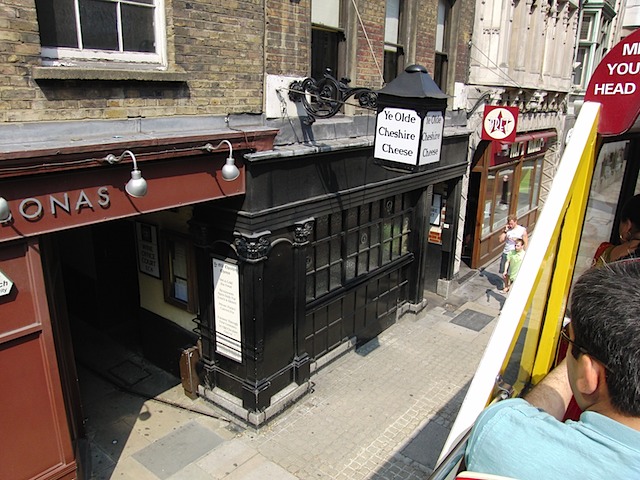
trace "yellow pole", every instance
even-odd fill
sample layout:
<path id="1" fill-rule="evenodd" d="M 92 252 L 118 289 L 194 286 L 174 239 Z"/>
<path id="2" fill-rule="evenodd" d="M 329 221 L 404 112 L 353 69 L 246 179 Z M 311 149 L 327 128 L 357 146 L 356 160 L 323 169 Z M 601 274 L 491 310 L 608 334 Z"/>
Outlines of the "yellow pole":
<path id="1" fill-rule="evenodd" d="M 555 265 L 551 282 L 546 310 L 543 322 L 541 335 L 532 374 L 532 380 L 534 384 L 541 380 L 553 366 L 556 354 L 556 348 L 567 302 L 569 296 L 577 254 L 578 247 L 582 232 L 596 157 L 597 139 L 597 118 L 592 127 L 587 144 L 582 154 L 579 168 L 571 188 L 567 207 L 559 231 L 560 238 L 557 251 L 555 255 Z M 548 256 L 554 253 L 548 252 Z"/>

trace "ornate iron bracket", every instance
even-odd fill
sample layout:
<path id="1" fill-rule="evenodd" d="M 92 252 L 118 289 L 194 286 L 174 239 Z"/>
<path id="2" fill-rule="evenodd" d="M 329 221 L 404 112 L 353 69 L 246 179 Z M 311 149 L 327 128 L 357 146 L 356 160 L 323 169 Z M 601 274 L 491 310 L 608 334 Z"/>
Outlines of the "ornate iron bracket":
<path id="1" fill-rule="evenodd" d="M 326 69 L 322 79 L 318 81 L 309 77 L 299 81 L 293 81 L 289 86 L 289 99 L 294 102 L 301 102 L 308 114 L 306 123 L 310 125 L 318 118 L 329 118 L 335 116 L 351 96 L 358 100 L 360 107 L 375 110 L 377 106 L 377 93 L 369 88 L 363 87 L 349 88 L 350 79 L 344 77 L 339 81 L 332 76 L 330 69 Z"/>

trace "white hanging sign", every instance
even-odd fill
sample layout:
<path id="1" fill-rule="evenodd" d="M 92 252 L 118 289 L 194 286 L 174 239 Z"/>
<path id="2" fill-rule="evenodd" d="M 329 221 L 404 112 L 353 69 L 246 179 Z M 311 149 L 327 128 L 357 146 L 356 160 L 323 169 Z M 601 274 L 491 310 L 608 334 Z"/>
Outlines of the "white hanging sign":
<path id="1" fill-rule="evenodd" d="M 426 114 L 423 121 L 420 151 L 420 158 L 419 165 L 434 163 L 439 161 L 443 136 L 444 120 L 442 112 L 438 111 L 431 111 Z"/>
<path id="2" fill-rule="evenodd" d="M 377 116 L 377 122 L 375 135 L 374 156 L 379 159 L 388 160 L 411 165 L 416 165 L 420 143 L 420 137 L 421 123 L 420 118 L 416 111 L 404 109 L 385 107 Z"/>

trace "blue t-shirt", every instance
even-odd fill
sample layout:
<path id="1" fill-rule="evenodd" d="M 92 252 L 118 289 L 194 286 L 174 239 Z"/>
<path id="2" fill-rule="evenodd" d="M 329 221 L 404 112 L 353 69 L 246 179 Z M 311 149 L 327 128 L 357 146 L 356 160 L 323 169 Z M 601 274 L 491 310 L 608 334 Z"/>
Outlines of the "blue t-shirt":
<path id="1" fill-rule="evenodd" d="M 508 399 L 491 406 L 481 413 L 473 428 L 466 451 L 465 458 L 468 470 L 512 477 L 520 480 L 571 479 L 583 480 L 640 479 L 640 432 L 595 412 L 583 412 L 579 421 L 568 421 L 563 423 L 522 399 Z"/>

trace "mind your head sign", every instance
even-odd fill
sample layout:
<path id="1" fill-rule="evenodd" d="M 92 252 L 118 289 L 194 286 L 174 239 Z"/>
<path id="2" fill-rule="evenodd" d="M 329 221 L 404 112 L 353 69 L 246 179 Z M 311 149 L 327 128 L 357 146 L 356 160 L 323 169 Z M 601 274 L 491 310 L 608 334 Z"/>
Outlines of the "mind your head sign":
<path id="1" fill-rule="evenodd" d="M 602 106 L 598 129 L 598 133 L 604 136 L 612 136 L 624 133 L 634 124 L 640 112 L 640 28 L 622 40 L 611 49 L 599 64 L 592 76 L 585 94 L 585 101 L 599 102 Z"/>
<path id="2" fill-rule="evenodd" d="M 442 143 L 444 124 L 444 117 L 442 111 L 428 111 L 422 116 L 415 110 L 391 107 L 386 107 L 378 111 L 374 144 L 374 158 L 385 160 L 412 167 L 417 167 L 439 161 Z"/>

